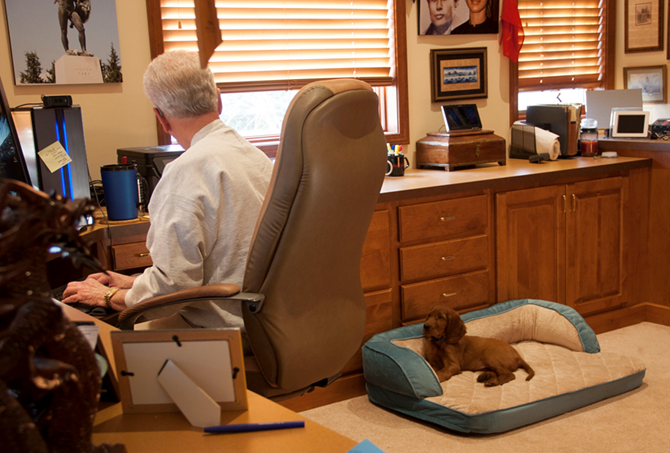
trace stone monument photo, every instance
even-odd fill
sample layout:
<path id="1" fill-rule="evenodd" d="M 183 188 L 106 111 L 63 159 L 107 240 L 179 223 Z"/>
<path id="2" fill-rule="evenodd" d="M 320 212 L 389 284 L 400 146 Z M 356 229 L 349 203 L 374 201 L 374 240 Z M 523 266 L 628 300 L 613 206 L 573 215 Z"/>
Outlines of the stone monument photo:
<path id="1" fill-rule="evenodd" d="M 48 83 L 61 84 L 83 84 L 118 83 L 123 81 L 120 54 L 115 0 L 5 0 L 5 4 L 15 80 L 16 85 Z"/>

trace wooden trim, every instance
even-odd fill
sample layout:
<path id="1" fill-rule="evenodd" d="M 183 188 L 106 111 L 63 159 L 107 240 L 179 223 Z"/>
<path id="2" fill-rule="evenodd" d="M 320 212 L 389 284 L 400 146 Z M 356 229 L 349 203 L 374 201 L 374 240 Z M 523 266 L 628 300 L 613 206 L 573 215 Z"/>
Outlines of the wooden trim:
<path id="1" fill-rule="evenodd" d="M 398 126 L 399 134 L 387 134 L 387 141 L 398 144 L 409 144 L 410 139 L 409 132 L 409 111 L 408 88 L 407 61 L 407 33 L 405 7 L 406 2 L 402 0 L 395 0 L 395 22 L 397 31 L 396 36 L 396 83 L 398 111 Z"/>
<path id="2" fill-rule="evenodd" d="M 605 40 L 607 48 L 606 49 L 606 58 L 605 69 L 604 88 L 608 90 L 615 88 L 615 62 L 616 48 L 615 44 L 616 22 L 616 0 L 606 0 L 606 33 Z"/>
<path id="3" fill-rule="evenodd" d="M 519 85 L 518 76 L 518 63 L 510 61 L 509 64 L 509 100 L 510 126 L 519 119 L 518 102 Z"/>

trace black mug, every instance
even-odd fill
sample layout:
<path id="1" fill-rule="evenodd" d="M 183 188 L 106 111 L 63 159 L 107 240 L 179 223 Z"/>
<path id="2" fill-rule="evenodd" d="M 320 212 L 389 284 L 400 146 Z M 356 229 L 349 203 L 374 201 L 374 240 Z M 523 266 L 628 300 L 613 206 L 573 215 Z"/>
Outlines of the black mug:
<path id="1" fill-rule="evenodd" d="M 386 176 L 404 176 L 405 171 L 410 165 L 409 160 L 404 154 L 400 153 L 398 154 L 389 154 L 387 161 L 387 167 Z"/>

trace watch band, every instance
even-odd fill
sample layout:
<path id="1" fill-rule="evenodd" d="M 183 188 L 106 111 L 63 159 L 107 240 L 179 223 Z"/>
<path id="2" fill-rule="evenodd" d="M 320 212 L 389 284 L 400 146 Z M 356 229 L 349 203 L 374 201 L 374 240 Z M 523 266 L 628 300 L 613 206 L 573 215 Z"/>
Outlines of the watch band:
<path id="1" fill-rule="evenodd" d="M 111 299 L 117 291 L 118 292 L 120 288 L 110 288 L 105 294 L 104 296 L 105 304 L 108 309 L 112 309 L 111 300 Z"/>

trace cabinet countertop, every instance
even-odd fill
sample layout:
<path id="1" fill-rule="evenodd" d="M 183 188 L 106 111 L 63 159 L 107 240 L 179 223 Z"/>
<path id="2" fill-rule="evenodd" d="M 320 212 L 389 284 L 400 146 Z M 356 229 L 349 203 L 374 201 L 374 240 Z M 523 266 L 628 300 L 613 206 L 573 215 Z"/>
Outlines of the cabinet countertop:
<path id="1" fill-rule="evenodd" d="M 474 168 L 449 171 L 430 169 L 408 169 L 403 177 L 385 177 L 378 202 L 383 202 L 408 198 L 499 187 L 516 183 L 524 183 L 545 182 L 564 178 L 590 176 L 604 173 L 651 167 L 653 159 L 622 157 L 611 159 L 578 157 L 545 162 L 537 164 L 520 159 L 507 159 L 506 166 L 500 166 L 496 163 L 479 165 Z"/>

